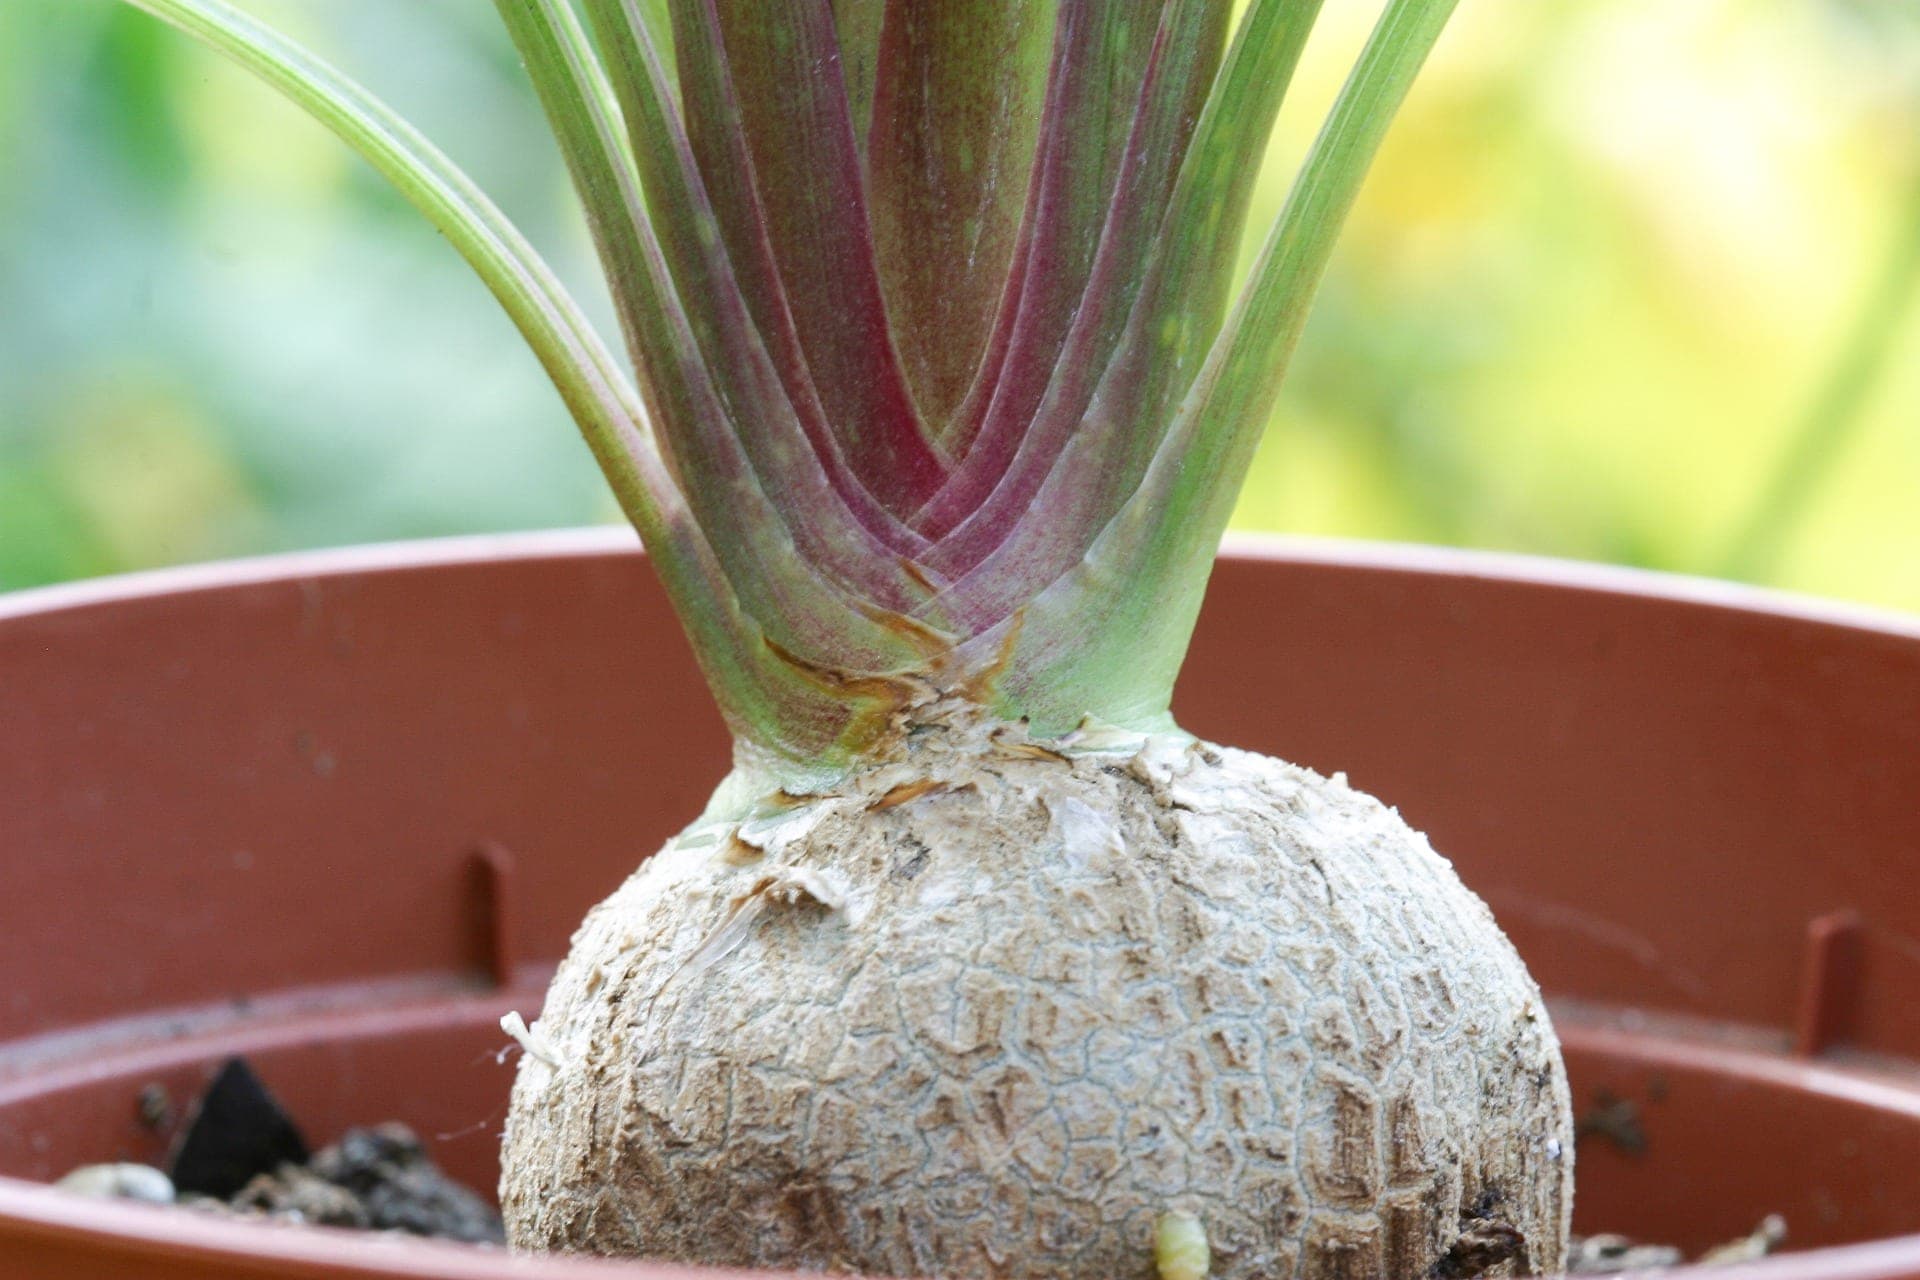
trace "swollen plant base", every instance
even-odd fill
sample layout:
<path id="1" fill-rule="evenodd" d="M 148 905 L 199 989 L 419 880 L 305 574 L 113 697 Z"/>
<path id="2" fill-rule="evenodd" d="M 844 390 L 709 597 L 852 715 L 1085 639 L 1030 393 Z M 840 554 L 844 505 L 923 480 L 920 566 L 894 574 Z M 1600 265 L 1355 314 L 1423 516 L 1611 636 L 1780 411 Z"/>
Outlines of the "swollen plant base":
<path id="1" fill-rule="evenodd" d="M 592 914 L 576 936 L 520 1068 L 507 1135 L 502 1192 L 510 1238 L 517 1246 L 726 1264 L 912 1276 L 1143 1280 L 1154 1275 L 1155 1224 L 1167 1213 L 1193 1213 L 1205 1230 L 1215 1278 L 1358 1279 L 1556 1273 L 1564 1262 L 1571 1202 L 1573 1126 L 1560 1053 L 1538 990 L 1485 907 L 1397 814 L 1339 779 L 1183 737 L 1086 734 L 1063 747 L 952 708 L 923 714 L 895 755 L 825 796 L 781 799 L 745 822 L 700 824 L 667 846 Z"/>

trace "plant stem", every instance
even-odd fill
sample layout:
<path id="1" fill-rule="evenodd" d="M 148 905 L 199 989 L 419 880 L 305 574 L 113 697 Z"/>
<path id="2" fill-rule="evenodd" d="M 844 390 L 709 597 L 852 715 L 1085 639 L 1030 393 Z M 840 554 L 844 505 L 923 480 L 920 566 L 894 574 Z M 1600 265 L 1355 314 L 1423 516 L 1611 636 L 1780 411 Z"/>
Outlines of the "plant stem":
<path id="1" fill-rule="evenodd" d="M 1897 212 L 1889 250 L 1866 289 L 1839 354 L 1799 418 L 1787 446 L 1720 563 L 1721 576 L 1757 582 L 1771 576 L 1790 537 L 1804 516 L 1815 494 L 1858 432 L 1864 410 L 1892 355 L 1901 321 L 1920 283 L 1920 177 L 1916 179 Z"/>

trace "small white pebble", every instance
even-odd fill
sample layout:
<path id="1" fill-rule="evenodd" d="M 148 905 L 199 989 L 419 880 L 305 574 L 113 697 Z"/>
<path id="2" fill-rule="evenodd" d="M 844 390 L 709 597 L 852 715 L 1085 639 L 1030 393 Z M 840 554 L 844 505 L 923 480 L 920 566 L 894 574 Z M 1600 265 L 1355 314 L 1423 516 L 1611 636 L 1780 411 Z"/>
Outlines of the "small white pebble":
<path id="1" fill-rule="evenodd" d="M 1174 1210 L 1162 1214 L 1155 1224 L 1155 1260 L 1160 1280 L 1204 1280 L 1210 1268 L 1210 1251 L 1204 1228 L 1199 1218 L 1191 1212 Z"/>
<path id="2" fill-rule="evenodd" d="M 1561 1160 L 1563 1153 L 1563 1148 L 1559 1139 L 1551 1138 L 1546 1141 L 1546 1152 L 1549 1159 L 1556 1161 Z"/>
<path id="3" fill-rule="evenodd" d="M 166 1174 L 152 1167 L 135 1163 L 109 1163 L 81 1167 L 61 1178 L 55 1185 L 62 1190 L 96 1199 L 125 1199 L 160 1204 L 172 1204 L 175 1199 L 175 1188 Z"/>

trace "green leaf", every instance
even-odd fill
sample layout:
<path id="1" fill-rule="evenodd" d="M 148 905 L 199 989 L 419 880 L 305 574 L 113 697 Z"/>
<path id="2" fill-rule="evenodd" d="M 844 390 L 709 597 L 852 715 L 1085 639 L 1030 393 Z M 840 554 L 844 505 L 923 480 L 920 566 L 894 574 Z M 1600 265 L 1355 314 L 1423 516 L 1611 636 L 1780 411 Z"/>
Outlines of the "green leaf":
<path id="1" fill-rule="evenodd" d="M 126 0 L 246 67 L 332 130 L 394 184 L 463 255 L 510 315 L 561 393 L 643 541 L 684 624 L 729 723 L 772 772 L 800 780 L 845 765 L 887 721 L 899 702 L 882 681 L 836 687 L 818 671 L 784 653 L 740 607 L 730 578 L 689 511 L 659 451 L 645 410 L 597 335 L 532 247 L 465 175 L 376 98 L 301 47 L 219 0 Z"/>
<path id="2" fill-rule="evenodd" d="M 970 455 L 981 438 L 1005 458 L 1037 408 L 1092 271 L 1110 209 L 1141 86 L 1146 73 L 1163 4 L 1161 0 L 1059 0 L 1056 32 L 1034 168 L 1013 262 L 982 362 L 961 405 L 944 430 L 941 441 L 956 458 Z M 967 505 L 940 494 L 915 523 L 937 538 L 967 515 Z"/>
<path id="3" fill-rule="evenodd" d="M 864 160 L 873 116 L 873 103 L 880 62 L 880 46 L 889 0 L 831 0 L 842 72 L 849 106 L 849 117 L 857 145 Z"/>
<path id="4" fill-rule="evenodd" d="M 727 281 L 702 280 L 696 293 L 676 294 L 638 186 L 640 179 L 611 83 L 564 0 L 498 0 L 498 8 L 532 76 L 581 195 L 623 321 L 683 493 L 747 611 L 786 649 L 814 660 L 891 669 L 907 658 L 890 632 L 862 614 L 863 605 L 904 609 L 925 593 L 844 511 L 797 425 Z M 696 298 L 701 310 L 690 314 L 684 297 Z M 704 351 L 695 331 L 709 338 Z"/>
<path id="5" fill-rule="evenodd" d="M 890 0 L 878 45 L 876 86 L 871 90 L 867 169 L 876 251 L 890 319 L 916 403 L 936 434 L 957 408 L 979 365 L 1019 231 L 1034 155 L 1053 34 L 1054 0 Z M 843 62 L 852 63 L 843 39 Z"/>
<path id="6" fill-rule="evenodd" d="M 900 604 L 920 593 L 899 571 L 898 558 L 920 552 L 927 543 L 886 510 L 854 476 L 806 375 L 797 345 L 786 346 L 798 399 L 790 399 L 768 346 L 750 316 L 731 258 L 715 231 L 716 219 L 649 32 L 632 0 L 587 0 L 587 13 L 609 65 L 644 190 L 647 212 L 680 305 L 690 312 L 701 354 L 730 411 L 733 431 L 753 459 L 756 472 L 802 544 L 843 581 L 863 587 L 879 603 Z"/>
<path id="7" fill-rule="evenodd" d="M 678 496 L 666 475 L 639 403 L 618 364 L 544 262 L 500 211 L 443 155 L 381 102 L 307 51 L 220 0 L 127 0 L 244 66 L 315 117 L 382 173 L 460 252 L 508 312 L 591 440 L 631 440 L 612 478 L 622 497 L 648 525 L 659 525 L 663 509 L 678 505 Z"/>
<path id="8" fill-rule="evenodd" d="M 756 326 L 772 347 L 790 395 L 797 402 L 816 396 L 849 466 L 865 488 L 898 516 L 915 510 L 946 476 L 947 462 L 927 439 L 894 349 L 875 263 L 859 159 L 835 47 L 836 33 L 828 0 L 674 0 L 675 37 L 690 140 L 718 225 Z"/>
<path id="9" fill-rule="evenodd" d="M 1224 308 L 1232 256 L 1264 141 L 1318 1 L 1284 7 L 1305 12 L 1287 27 L 1293 41 L 1269 41 L 1260 8 L 1239 35 L 1220 88 L 1215 88 L 1231 7 L 1220 0 L 1174 0 L 1162 16 L 1094 264 L 1041 400 L 1028 422 L 992 418 L 931 509 L 964 514 L 925 562 L 947 579 L 964 575 L 1011 541 L 1040 537 L 1071 563 L 1112 509 L 1101 501 L 1118 483 L 1125 461 L 1143 438 L 1149 454 L 1171 407 L 1148 397 L 1143 383 L 1150 379 L 1183 384 L 1197 366 L 1199 341 L 1191 358 L 1159 340 L 1167 310 L 1189 307 L 1209 338 Z M 1126 383 L 1133 396 L 1120 414 L 1089 416 L 1089 404 L 1104 375 Z M 1034 501 L 1050 474 L 1070 475 L 1068 491 Z M 1001 572 L 993 575 L 1008 596 L 1035 579 Z M 1063 449 L 1073 447 L 1080 455 L 1072 468 L 1055 467 Z M 1024 565 L 1039 568 L 1031 546 L 1017 553 Z M 1213 262 L 1188 251 L 1196 244 L 1212 247 Z"/>
<path id="10" fill-rule="evenodd" d="M 989 555 L 954 559 L 966 575 L 927 599 L 939 557 L 901 525 L 952 473 L 926 436 L 895 354 L 868 228 L 856 112 L 866 88 L 842 79 L 834 41 L 862 28 L 858 1 L 670 0 L 687 127 L 647 26 L 647 0 L 587 0 L 613 76 L 563 0 L 500 0 L 581 190 L 642 378 L 646 408 L 536 253 L 455 168 L 362 89 L 218 0 L 132 0 L 249 66 L 341 134 L 428 215 L 494 290 L 554 379 L 646 542 L 745 752 L 770 777 L 800 781 L 850 767 L 943 660 L 1000 672 L 996 709 L 1060 732 L 1087 715 L 1135 728 L 1161 727 L 1218 538 L 1334 241 L 1393 113 L 1442 28 L 1455 0 L 1392 0 L 1300 174 L 1243 296 L 1221 325 L 1229 229 L 1244 208 L 1249 171 L 1317 0 L 1258 0 L 1204 109 L 1224 0 L 1061 0 L 1045 112 L 1005 285 L 953 437 L 1020 439 L 1038 411 L 1045 438 L 1030 439 L 1019 481 L 974 529 L 993 528 Z M 936 216 L 928 194 L 966 168 L 958 140 L 905 140 L 881 63 L 869 101 L 887 141 L 882 166 L 913 154 L 929 163 L 923 190 L 896 173 L 888 200 Z M 947 618 L 967 637 L 952 655 Z M 908 68 L 916 37 L 898 33 Z"/>
<path id="11" fill-rule="evenodd" d="M 679 92 L 675 67 L 671 10 L 671 0 L 633 0 L 631 12 L 636 26 L 643 34 L 648 44 L 656 53 L 668 101 L 677 101 Z"/>
<path id="12" fill-rule="evenodd" d="M 1456 0 L 1390 0 L 1307 159 L 1255 266 L 1251 281 L 1222 329 L 1133 497 L 1128 500 L 1078 563 L 1003 622 L 968 641 L 967 652 L 982 662 L 1011 638 L 1013 651 L 1002 687 L 1005 710 L 1029 715 L 1041 727 L 1064 731 L 1089 714 L 1116 724 L 1141 728 L 1162 727 L 1216 549 L 1335 241 L 1391 121 L 1455 6 Z"/>

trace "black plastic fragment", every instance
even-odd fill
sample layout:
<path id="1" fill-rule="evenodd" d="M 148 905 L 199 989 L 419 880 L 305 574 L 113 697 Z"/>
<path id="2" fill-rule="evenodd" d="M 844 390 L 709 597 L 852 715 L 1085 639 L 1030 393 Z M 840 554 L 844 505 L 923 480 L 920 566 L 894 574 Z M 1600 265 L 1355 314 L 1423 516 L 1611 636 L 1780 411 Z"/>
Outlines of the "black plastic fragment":
<path id="1" fill-rule="evenodd" d="M 169 1172 L 177 1192 L 229 1199 L 260 1174 L 275 1172 L 284 1163 L 303 1164 L 309 1156 L 308 1145 L 295 1124 L 245 1061 L 237 1057 L 226 1060 L 202 1096 L 174 1154 Z"/>

